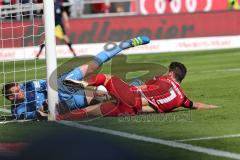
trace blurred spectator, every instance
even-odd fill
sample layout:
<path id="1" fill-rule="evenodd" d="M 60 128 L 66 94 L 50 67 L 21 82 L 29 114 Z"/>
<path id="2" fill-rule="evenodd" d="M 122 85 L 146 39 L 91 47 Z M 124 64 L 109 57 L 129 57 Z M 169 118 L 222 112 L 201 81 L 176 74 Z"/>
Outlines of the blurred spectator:
<path id="1" fill-rule="evenodd" d="M 10 5 L 11 4 L 11 0 L 3 0 L 2 4 L 5 5 Z"/>
<path id="2" fill-rule="evenodd" d="M 116 6 L 116 12 L 120 13 L 121 12 L 127 12 L 125 10 L 124 3 L 118 3 Z"/>
<path id="3" fill-rule="evenodd" d="M 239 10 L 240 8 L 239 4 L 239 0 L 228 0 L 228 8 L 230 9 Z"/>
<path id="4" fill-rule="evenodd" d="M 34 3 L 43 3 L 43 0 L 33 0 Z"/>
<path id="5" fill-rule="evenodd" d="M 114 12 L 112 13 L 118 12 L 116 13 L 125 12 L 130 12 L 130 4 L 132 3 L 128 2 L 119 2 L 121 3 L 117 2 L 119 3 L 112 3 L 111 6 L 110 12 Z"/>
<path id="6" fill-rule="evenodd" d="M 7 12 L 12 9 L 9 8 L 7 9 L 3 9 L 1 10 L 3 13 L 6 12 L 6 14 L 1 14 L 1 18 L 7 19 L 11 19 L 16 16 L 14 15 L 16 14 L 11 14 L 7 13 Z M 11 5 L 16 3 L 16 0 L 2 0 L 2 5 Z"/>
<path id="7" fill-rule="evenodd" d="M 109 13 L 110 3 L 108 2 L 104 2 L 106 3 L 99 3 L 91 4 L 91 13 Z"/>
<path id="8" fill-rule="evenodd" d="M 32 12 L 30 11 L 26 12 L 22 12 L 22 18 L 31 18 L 29 17 L 33 18 L 31 16 Z M 30 3 L 30 0 L 19 0 L 19 3 L 24 4 Z M 32 16 L 33 16 L 33 15 L 32 14 Z"/>
<path id="9" fill-rule="evenodd" d="M 31 1 L 29 0 L 19 0 L 20 3 L 25 4 L 29 3 Z"/>
<path id="10" fill-rule="evenodd" d="M 42 8 L 41 10 L 35 10 L 33 13 L 35 18 L 42 18 L 43 12 Z M 32 0 L 32 2 L 38 4 L 43 3 L 43 0 Z"/>
<path id="11" fill-rule="evenodd" d="M 2 0 L 2 4 L 5 5 L 15 4 L 16 2 L 16 0 Z"/>
<path id="12" fill-rule="evenodd" d="M 70 9 L 71 17 L 76 17 L 74 18 L 79 17 L 81 16 L 81 12 L 83 11 L 81 7 L 82 1 L 78 0 L 70 0 L 70 4 L 71 3 L 75 5 L 71 5 Z"/>
<path id="13" fill-rule="evenodd" d="M 69 0 L 62 0 L 62 3 L 67 5 L 63 5 L 63 10 L 68 14 L 66 15 L 70 16 L 70 6 L 67 4 L 69 4 Z"/>

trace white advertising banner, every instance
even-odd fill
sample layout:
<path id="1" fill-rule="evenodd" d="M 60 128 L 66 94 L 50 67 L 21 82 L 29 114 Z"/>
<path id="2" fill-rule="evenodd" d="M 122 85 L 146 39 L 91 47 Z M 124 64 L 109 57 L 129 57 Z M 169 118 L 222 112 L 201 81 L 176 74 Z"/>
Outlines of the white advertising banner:
<path id="1" fill-rule="evenodd" d="M 183 52 L 192 51 L 211 50 L 226 49 L 235 48 L 240 48 L 240 36 L 224 36 L 222 37 L 216 37 L 194 38 L 175 39 L 163 40 L 152 40 L 149 44 L 142 46 L 135 47 L 121 52 L 124 54 L 145 54 L 152 53 L 175 52 Z M 0 61 L 10 61 L 34 59 L 40 47 L 27 47 L 25 48 L 4 48 L 0 49 Z M 95 44 L 78 44 L 72 45 L 76 51 L 78 56 L 95 55 L 101 51 L 106 47 L 112 46 L 112 44 L 104 43 L 99 43 Z M 59 58 L 69 58 L 73 57 L 72 53 L 69 50 L 67 45 L 58 45 L 56 49 L 58 59 Z M 44 49 L 40 58 L 45 58 Z"/>

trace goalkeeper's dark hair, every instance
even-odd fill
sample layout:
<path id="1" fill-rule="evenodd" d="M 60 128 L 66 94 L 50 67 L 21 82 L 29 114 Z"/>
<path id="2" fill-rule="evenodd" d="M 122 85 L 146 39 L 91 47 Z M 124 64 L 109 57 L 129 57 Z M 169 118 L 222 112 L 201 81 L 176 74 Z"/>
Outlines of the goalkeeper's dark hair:
<path id="1" fill-rule="evenodd" d="M 11 90 L 12 87 L 20 85 L 16 82 L 9 82 L 5 84 L 2 89 L 2 95 L 6 97 L 4 98 L 7 98 L 8 100 L 9 96 L 13 94 Z"/>
<path id="2" fill-rule="evenodd" d="M 184 78 L 187 72 L 187 70 L 184 64 L 183 64 L 179 62 L 171 62 L 169 66 L 169 72 L 173 71 L 172 72 L 174 73 L 174 77 L 178 82 L 182 82 L 182 81 Z"/>

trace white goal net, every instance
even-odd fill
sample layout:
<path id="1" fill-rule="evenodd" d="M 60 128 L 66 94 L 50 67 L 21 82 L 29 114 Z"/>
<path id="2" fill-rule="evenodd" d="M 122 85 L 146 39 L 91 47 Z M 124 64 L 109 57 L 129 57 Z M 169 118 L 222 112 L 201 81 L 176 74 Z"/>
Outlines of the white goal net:
<path id="1" fill-rule="evenodd" d="M 46 94 L 47 86 L 43 87 L 44 83 L 40 85 L 38 80 L 46 80 L 47 74 L 47 68 L 46 61 L 44 57 L 45 52 L 43 52 L 40 60 L 35 58 L 40 48 L 39 48 L 41 44 L 45 43 L 45 31 L 43 14 L 43 10 L 44 6 L 43 3 L 38 3 L 37 1 L 27 0 L 19 0 L 13 1 L 9 1 L 5 1 L 0 7 L 0 16 L 1 14 L 0 23 L 0 65 L 1 69 L 0 74 L 0 86 L 2 93 L 0 97 L 0 113 L 12 111 L 19 112 L 15 108 L 20 106 L 26 111 L 31 111 L 30 103 L 38 103 L 39 98 L 35 93 L 37 89 L 40 93 L 42 89 L 43 94 Z M 15 89 L 13 94 L 8 92 L 6 86 L 14 83 L 22 90 L 24 90 L 24 94 L 25 100 L 21 100 L 21 95 L 18 90 L 18 88 L 13 88 Z M 21 114 L 22 118 L 27 118 L 28 114 Z M 48 0 L 48 4 L 52 0 Z M 48 51 L 48 45 L 46 49 Z"/>

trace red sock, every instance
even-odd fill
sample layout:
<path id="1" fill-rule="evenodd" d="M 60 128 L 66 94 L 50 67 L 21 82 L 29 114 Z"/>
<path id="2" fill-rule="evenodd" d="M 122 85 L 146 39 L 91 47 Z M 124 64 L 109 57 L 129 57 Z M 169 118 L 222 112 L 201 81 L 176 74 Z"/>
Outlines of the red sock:
<path id="1" fill-rule="evenodd" d="M 103 85 L 105 83 L 106 77 L 104 74 L 97 74 L 96 76 L 92 76 L 90 77 L 86 80 L 90 86 L 96 86 Z"/>
<path id="2" fill-rule="evenodd" d="M 60 115 L 57 115 L 56 119 L 59 120 L 75 120 L 84 119 L 88 117 L 86 110 L 87 109 L 78 109 L 74 110 L 68 113 Z"/>
<path id="3" fill-rule="evenodd" d="M 104 117 L 109 116 L 118 116 L 119 115 L 119 111 L 117 107 L 117 105 L 116 107 L 113 103 L 109 102 L 110 103 L 105 103 L 100 106 L 100 108 L 101 112 Z"/>

